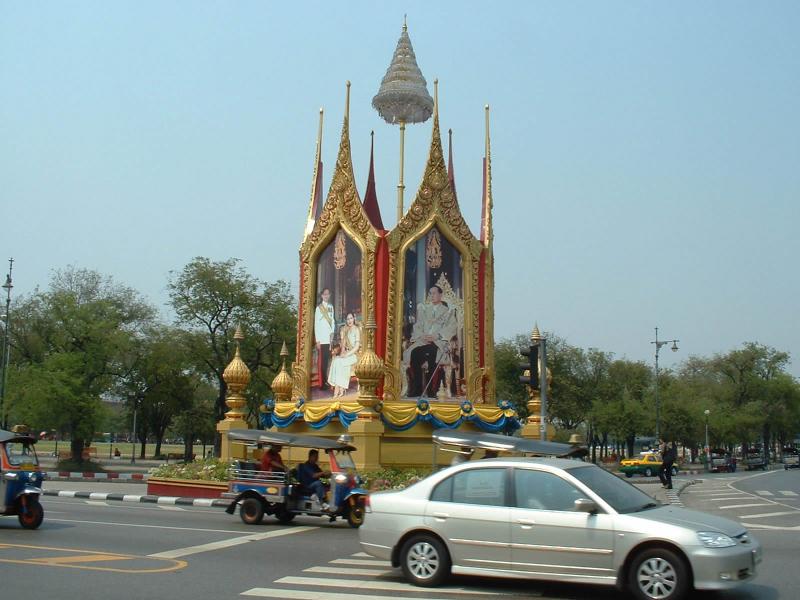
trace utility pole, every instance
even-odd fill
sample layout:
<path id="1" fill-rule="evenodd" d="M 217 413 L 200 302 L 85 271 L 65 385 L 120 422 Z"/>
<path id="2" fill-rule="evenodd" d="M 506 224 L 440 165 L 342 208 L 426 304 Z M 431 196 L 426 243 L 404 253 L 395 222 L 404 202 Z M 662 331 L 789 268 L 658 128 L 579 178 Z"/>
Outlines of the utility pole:
<path id="1" fill-rule="evenodd" d="M 6 292 L 6 304 L 4 320 L 4 334 L 2 350 L 2 355 L 0 355 L 0 365 L 2 365 L 2 374 L 0 377 L 0 428 L 7 429 L 6 406 L 7 387 L 10 353 L 10 313 L 11 291 L 13 287 L 12 278 L 13 263 L 14 259 L 9 257 L 9 270 L 4 284 L 2 287 Z"/>

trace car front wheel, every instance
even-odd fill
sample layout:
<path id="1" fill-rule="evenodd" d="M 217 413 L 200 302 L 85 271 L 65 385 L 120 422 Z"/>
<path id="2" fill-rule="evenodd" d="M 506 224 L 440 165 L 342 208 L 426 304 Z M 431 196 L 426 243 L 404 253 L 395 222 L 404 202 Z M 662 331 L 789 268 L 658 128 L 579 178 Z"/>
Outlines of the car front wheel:
<path id="1" fill-rule="evenodd" d="M 669 549 L 663 548 L 652 548 L 642 552 L 635 557 L 629 573 L 629 587 L 634 597 L 640 600 L 679 600 L 685 597 L 689 588 L 689 579 L 688 570 L 682 558 Z"/>
<path id="2" fill-rule="evenodd" d="M 403 546 L 401 550 L 401 568 L 408 581 L 415 585 L 425 587 L 433 587 L 439 585 L 450 573 L 451 562 L 447 550 L 439 540 L 431 535 L 413 535 Z"/>

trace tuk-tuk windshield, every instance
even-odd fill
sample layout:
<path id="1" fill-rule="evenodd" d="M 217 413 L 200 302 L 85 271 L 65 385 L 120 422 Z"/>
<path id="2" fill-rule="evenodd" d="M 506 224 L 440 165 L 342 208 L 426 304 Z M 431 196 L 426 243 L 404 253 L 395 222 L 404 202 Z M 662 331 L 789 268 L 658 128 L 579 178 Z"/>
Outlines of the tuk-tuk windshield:
<path id="1" fill-rule="evenodd" d="M 16 441 L 15 442 L 6 442 L 6 452 L 9 463 L 13 466 L 19 466 L 25 464 L 38 465 L 38 459 L 32 443 Z"/>
<path id="2" fill-rule="evenodd" d="M 335 458 L 338 465 L 341 469 L 355 469 L 355 465 L 350 452 L 336 452 Z"/>

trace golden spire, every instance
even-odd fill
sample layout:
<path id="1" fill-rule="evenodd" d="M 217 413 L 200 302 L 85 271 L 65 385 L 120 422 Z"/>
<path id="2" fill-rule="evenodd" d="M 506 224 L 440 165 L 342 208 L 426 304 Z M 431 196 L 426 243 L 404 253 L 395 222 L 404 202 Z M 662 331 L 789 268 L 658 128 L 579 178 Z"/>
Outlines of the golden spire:
<path id="1" fill-rule="evenodd" d="M 491 190 L 491 164 L 490 141 L 490 108 L 488 104 L 485 107 L 485 151 L 483 181 L 483 199 L 481 231 L 480 235 L 482 243 L 487 247 L 491 247 L 493 240 L 492 214 L 493 204 L 493 200 Z"/>
<path id="2" fill-rule="evenodd" d="M 234 357 L 224 370 L 223 377 L 227 387 L 226 405 L 231 409 L 225 414 L 225 420 L 236 420 L 243 419 L 245 415 L 242 409 L 246 403 L 242 392 L 248 384 L 251 377 L 250 370 L 241 358 L 240 353 L 240 342 L 244 337 L 240 326 L 237 327 L 234 337 L 236 345 Z"/>
<path id="3" fill-rule="evenodd" d="M 321 210 L 322 196 L 322 169 L 321 154 L 323 127 L 324 110 L 320 107 L 319 112 L 319 120 L 318 133 L 316 145 L 316 157 L 313 176 L 311 196 L 306 226 L 304 234 L 304 239 L 312 232 L 317 218 Z"/>
<path id="4" fill-rule="evenodd" d="M 530 338 L 531 342 L 536 343 L 538 343 L 542 338 L 538 327 L 538 323 L 536 323 L 533 330 Z"/>
<path id="5" fill-rule="evenodd" d="M 358 380 L 358 403 L 368 408 L 374 407 L 378 402 L 377 389 L 380 385 L 384 369 L 383 361 L 377 355 L 374 350 L 374 337 L 376 326 L 374 317 L 371 312 L 364 327 L 365 347 L 353 369 Z"/>
<path id="6" fill-rule="evenodd" d="M 271 385 L 272 391 L 274 392 L 276 402 L 290 401 L 292 389 L 292 380 L 286 370 L 286 358 L 289 354 L 285 341 L 284 340 L 280 354 L 282 358 L 282 366 L 280 371 L 273 380 Z"/>

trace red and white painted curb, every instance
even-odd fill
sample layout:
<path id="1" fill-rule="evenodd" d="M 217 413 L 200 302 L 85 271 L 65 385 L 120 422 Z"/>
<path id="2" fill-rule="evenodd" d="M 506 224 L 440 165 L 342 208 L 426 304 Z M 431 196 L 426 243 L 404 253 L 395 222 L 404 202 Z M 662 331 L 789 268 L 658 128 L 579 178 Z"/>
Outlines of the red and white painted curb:
<path id="1" fill-rule="evenodd" d="M 231 501 L 223 499 L 195 498 L 189 498 L 166 496 L 143 495 L 100 492 L 78 491 L 44 490 L 42 495 L 70 498 L 81 498 L 96 501 L 117 501 L 139 503 L 149 503 L 161 505 L 188 505 L 202 507 L 227 507 Z"/>
<path id="2" fill-rule="evenodd" d="M 85 479 L 94 480 L 115 480 L 131 482 L 147 481 L 150 478 L 148 473 L 104 473 L 86 472 L 45 472 L 46 480 L 73 480 L 77 479 L 81 480 Z"/>

